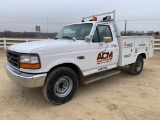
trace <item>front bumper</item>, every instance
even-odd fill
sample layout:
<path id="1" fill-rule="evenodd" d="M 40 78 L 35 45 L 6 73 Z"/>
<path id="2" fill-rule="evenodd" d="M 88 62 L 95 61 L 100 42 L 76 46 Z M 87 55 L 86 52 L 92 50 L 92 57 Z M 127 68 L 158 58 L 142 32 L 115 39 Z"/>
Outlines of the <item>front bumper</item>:
<path id="1" fill-rule="evenodd" d="M 7 63 L 6 63 L 4 67 L 5 67 L 7 74 L 10 78 L 12 81 L 21 86 L 33 88 L 40 87 L 42 87 L 44 84 L 45 79 L 47 75 L 47 73 L 37 74 L 30 74 L 21 72 L 13 68 Z"/>

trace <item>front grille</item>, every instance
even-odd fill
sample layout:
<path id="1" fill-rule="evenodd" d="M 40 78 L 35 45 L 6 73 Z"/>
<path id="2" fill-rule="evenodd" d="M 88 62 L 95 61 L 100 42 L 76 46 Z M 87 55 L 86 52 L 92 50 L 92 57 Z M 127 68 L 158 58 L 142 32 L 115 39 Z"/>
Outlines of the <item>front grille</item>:
<path id="1" fill-rule="evenodd" d="M 7 59 L 10 64 L 17 68 L 19 68 L 19 56 L 20 54 L 16 52 L 8 50 L 7 53 Z"/>

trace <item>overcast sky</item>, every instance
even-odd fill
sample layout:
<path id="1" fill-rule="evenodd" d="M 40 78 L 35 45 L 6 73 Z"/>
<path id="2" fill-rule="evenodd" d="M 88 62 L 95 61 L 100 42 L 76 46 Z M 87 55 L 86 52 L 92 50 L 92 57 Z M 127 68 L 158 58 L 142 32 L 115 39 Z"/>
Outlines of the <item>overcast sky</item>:
<path id="1" fill-rule="evenodd" d="M 116 20 L 142 20 L 159 19 L 159 20 L 145 21 L 128 21 L 127 28 L 127 30 L 147 31 L 149 30 L 160 31 L 160 5 L 160 1 L 158 0 L 76 0 L 22 0 L 0 0 L 0 31 L 8 30 L 13 31 L 24 31 L 28 32 L 29 31 L 34 32 L 35 30 L 35 26 L 40 24 L 41 28 L 42 33 L 43 32 L 47 32 L 47 15 L 48 17 L 48 32 L 56 32 L 60 30 L 63 26 L 69 23 L 81 21 L 83 16 L 94 15 L 92 14 L 102 13 L 114 10 L 115 8 L 116 12 Z M 118 25 L 120 30 L 124 30 L 124 21 L 118 21 Z"/>

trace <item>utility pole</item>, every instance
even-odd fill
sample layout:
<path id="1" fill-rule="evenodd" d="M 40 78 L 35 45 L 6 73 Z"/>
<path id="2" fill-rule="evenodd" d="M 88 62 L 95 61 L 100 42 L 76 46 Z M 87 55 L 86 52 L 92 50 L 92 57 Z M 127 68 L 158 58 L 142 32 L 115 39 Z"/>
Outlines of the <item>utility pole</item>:
<path id="1" fill-rule="evenodd" d="M 48 32 L 48 14 L 47 16 L 47 34 Z"/>
<path id="2" fill-rule="evenodd" d="M 125 20 L 125 35 L 126 37 L 126 32 L 127 24 L 127 20 Z"/>

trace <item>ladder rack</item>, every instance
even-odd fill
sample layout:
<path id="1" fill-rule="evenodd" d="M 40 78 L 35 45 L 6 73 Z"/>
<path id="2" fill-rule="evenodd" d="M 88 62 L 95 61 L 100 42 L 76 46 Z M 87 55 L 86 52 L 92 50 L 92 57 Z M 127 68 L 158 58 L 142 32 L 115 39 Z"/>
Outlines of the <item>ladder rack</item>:
<path id="1" fill-rule="evenodd" d="M 83 17 L 82 20 L 84 21 L 86 19 L 95 17 L 104 15 L 113 14 L 113 19 L 111 20 L 115 21 L 115 10 L 112 10 L 114 11 L 104 13 L 91 16 Z"/>

